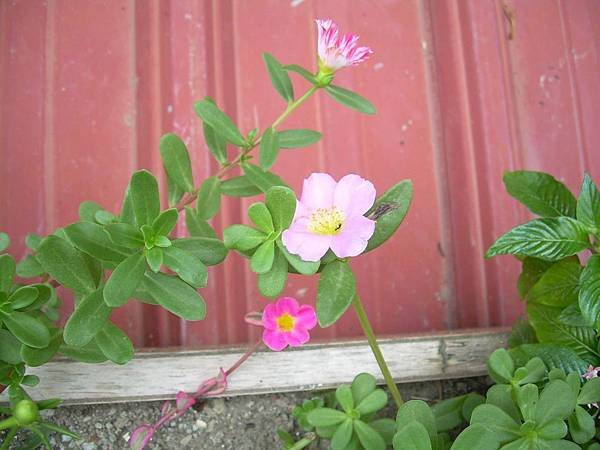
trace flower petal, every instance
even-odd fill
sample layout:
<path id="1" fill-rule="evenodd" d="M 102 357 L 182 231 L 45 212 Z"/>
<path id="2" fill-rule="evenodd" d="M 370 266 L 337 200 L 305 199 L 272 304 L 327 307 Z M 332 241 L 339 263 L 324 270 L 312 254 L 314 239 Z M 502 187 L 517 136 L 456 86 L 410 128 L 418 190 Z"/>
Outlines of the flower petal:
<path id="1" fill-rule="evenodd" d="M 301 305 L 296 315 L 296 326 L 308 330 L 314 328 L 317 323 L 317 318 L 315 310 L 311 305 Z"/>
<path id="2" fill-rule="evenodd" d="M 273 330 L 277 330 L 277 323 L 276 321 L 279 316 L 276 305 L 273 303 L 269 303 L 271 304 L 266 305 L 263 311 L 262 318 L 262 323 L 265 329 Z"/>
<path id="3" fill-rule="evenodd" d="M 326 235 L 320 235 L 308 232 L 302 232 L 296 231 L 291 228 L 284 231 L 282 235 L 282 241 L 287 250 L 293 254 L 299 255 L 302 260 L 307 261 L 319 261 L 325 254 L 329 248 L 332 241 L 332 236 Z"/>
<path id="4" fill-rule="evenodd" d="M 278 299 L 276 303 L 276 308 L 279 316 L 283 315 L 283 314 L 287 313 L 292 316 L 295 317 L 300 307 L 297 300 L 292 297 L 283 297 Z"/>
<path id="5" fill-rule="evenodd" d="M 310 336 L 307 330 L 297 327 L 295 329 L 289 332 L 285 333 L 285 338 L 288 344 L 293 347 L 296 347 L 306 343 L 310 340 Z"/>
<path id="6" fill-rule="evenodd" d="M 341 233 L 332 237 L 331 246 L 332 251 L 340 258 L 357 256 L 363 252 L 367 246 L 369 238 L 373 235 L 375 228 L 375 222 L 363 216 L 355 216 L 345 221 L 343 228 Z"/>
<path id="7" fill-rule="evenodd" d="M 271 350 L 276 351 L 280 351 L 284 349 L 288 344 L 286 340 L 285 333 L 278 331 L 265 329 L 263 332 L 263 341 Z"/>
<path id="8" fill-rule="evenodd" d="M 329 174 L 323 173 L 312 173 L 308 178 L 304 180 L 302 195 L 300 201 L 303 205 L 310 209 L 325 208 L 331 208 L 333 204 L 334 193 L 336 186 L 336 182 Z"/>
<path id="9" fill-rule="evenodd" d="M 369 181 L 355 174 L 349 174 L 340 179 L 335 189 L 333 205 L 343 212 L 346 218 L 350 218 L 354 216 L 362 216 L 371 208 L 375 201 L 376 197 L 376 191 L 374 185 Z"/>

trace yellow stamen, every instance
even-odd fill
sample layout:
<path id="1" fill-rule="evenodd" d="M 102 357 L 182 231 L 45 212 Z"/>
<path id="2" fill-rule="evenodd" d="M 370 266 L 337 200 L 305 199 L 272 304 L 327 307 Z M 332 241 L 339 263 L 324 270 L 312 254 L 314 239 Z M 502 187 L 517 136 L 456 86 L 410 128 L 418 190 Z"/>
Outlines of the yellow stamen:
<path id="1" fill-rule="evenodd" d="M 284 314 L 277 318 L 276 321 L 278 327 L 280 331 L 288 332 L 293 330 L 294 328 L 295 322 L 295 318 L 290 315 L 291 314 L 285 313 Z"/>
<path id="2" fill-rule="evenodd" d="M 311 214 L 308 226 L 308 229 L 315 234 L 328 235 L 336 235 L 341 231 L 344 220 L 343 213 L 334 207 L 330 209 L 319 208 Z"/>

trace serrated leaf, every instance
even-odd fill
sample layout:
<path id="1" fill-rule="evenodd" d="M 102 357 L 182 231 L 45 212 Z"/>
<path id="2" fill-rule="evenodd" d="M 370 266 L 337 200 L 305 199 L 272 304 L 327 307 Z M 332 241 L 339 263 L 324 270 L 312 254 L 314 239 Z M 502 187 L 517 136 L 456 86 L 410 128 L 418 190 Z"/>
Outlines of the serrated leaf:
<path id="1" fill-rule="evenodd" d="M 47 236 L 40 245 L 36 257 L 46 272 L 62 285 L 77 292 L 84 293 L 89 293 L 95 290 L 96 285 L 83 257 L 70 243 L 63 239 L 56 236 Z"/>
<path id="2" fill-rule="evenodd" d="M 342 261 L 335 261 L 325 266 L 321 273 L 318 286 L 316 309 L 318 319 L 320 327 L 326 327 L 335 323 L 343 314 L 350 305 L 354 297 L 356 290 L 356 282 L 351 269 L 347 263 Z"/>
<path id="3" fill-rule="evenodd" d="M 220 181 L 215 175 L 206 179 L 202 184 L 199 191 L 196 207 L 197 216 L 202 219 L 207 220 L 213 217 L 219 211 L 221 198 Z"/>
<path id="4" fill-rule="evenodd" d="M 146 272 L 143 284 L 146 291 L 164 308 L 185 320 L 203 320 L 206 314 L 206 308 L 204 300 L 197 291 L 178 278 L 160 273 Z"/>
<path id="5" fill-rule="evenodd" d="M 376 110 L 373 104 L 369 100 L 347 89 L 334 85 L 330 85 L 325 88 L 326 93 L 337 102 L 345 106 L 360 112 L 371 115 L 376 114 Z"/>
<path id="6" fill-rule="evenodd" d="M 283 149 L 290 149 L 307 147 L 321 140 L 322 136 L 322 133 L 313 130 L 305 129 L 290 129 L 278 131 L 279 147 Z"/>
<path id="7" fill-rule="evenodd" d="M 559 345 L 545 344 L 525 344 L 510 350 L 508 350 L 517 365 L 524 365 L 527 361 L 533 357 L 539 357 L 549 369 L 559 368 L 568 373 L 573 372 L 584 373 L 590 364 L 578 356 L 573 350 Z"/>
<path id="8" fill-rule="evenodd" d="M 174 134 L 168 133 L 161 137 L 159 146 L 161 156 L 165 170 L 169 178 L 182 189 L 186 192 L 191 193 L 194 191 L 194 184 L 191 163 L 189 153 L 185 144 L 179 137 Z"/>
<path id="9" fill-rule="evenodd" d="M 136 222 L 140 227 L 143 225 L 151 225 L 152 223 L 160 213 L 160 204 L 158 186 L 156 179 L 151 173 L 145 170 L 141 170 L 134 173 L 131 178 L 129 190 L 133 212 L 134 212 Z"/>
<path id="10" fill-rule="evenodd" d="M 278 137 L 278 132 L 273 127 L 269 127 L 264 132 L 261 138 L 260 144 L 259 159 L 260 165 L 263 170 L 268 170 L 276 161 L 280 149 Z"/>
<path id="11" fill-rule="evenodd" d="M 245 140 L 237 127 L 229 117 L 222 111 L 209 99 L 206 98 L 195 103 L 194 108 L 197 115 L 216 132 L 224 137 L 226 140 L 239 147 L 243 147 L 245 144 Z"/>
<path id="12" fill-rule="evenodd" d="M 489 249 L 486 254 L 486 258 L 502 254 L 510 254 L 524 256 L 531 256 L 550 261 L 555 261 L 575 254 L 589 247 L 588 233 L 582 224 L 573 219 L 564 217 L 537 219 L 514 228 L 499 238 Z"/>
<path id="13" fill-rule="evenodd" d="M 104 301 L 102 289 L 99 289 L 83 298 L 77 306 L 65 325 L 63 336 L 65 343 L 71 346 L 82 347 L 89 343 L 99 331 L 107 322 L 112 310 Z"/>
<path id="14" fill-rule="evenodd" d="M 508 193 L 526 206 L 534 213 L 544 217 L 554 217 L 565 216 L 574 218 L 576 214 L 576 201 L 574 197 L 567 187 L 550 175 L 542 172 L 526 171 L 505 172 L 503 179 Z"/>
<path id="15" fill-rule="evenodd" d="M 285 100 L 289 102 L 294 99 L 294 93 L 291 81 L 288 75 L 281 65 L 273 56 L 268 53 L 263 53 L 262 57 L 268 72 L 270 80 L 277 91 L 283 98 Z"/>
<path id="16" fill-rule="evenodd" d="M 103 293 L 104 300 L 108 306 L 115 307 L 124 305 L 133 295 L 137 287 L 141 283 L 146 267 L 146 262 L 143 252 L 138 252 L 121 262 L 115 269 L 106 283 Z"/>
<path id="17" fill-rule="evenodd" d="M 530 290 L 527 297 L 529 302 L 539 303 L 551 306 L 565 307 L 577 301 L 579 294 L 579 279 L 582 269 L 578 261 L 569 258 L 558 262 L 551 267 L 544 273 L 536 284 Z"/>

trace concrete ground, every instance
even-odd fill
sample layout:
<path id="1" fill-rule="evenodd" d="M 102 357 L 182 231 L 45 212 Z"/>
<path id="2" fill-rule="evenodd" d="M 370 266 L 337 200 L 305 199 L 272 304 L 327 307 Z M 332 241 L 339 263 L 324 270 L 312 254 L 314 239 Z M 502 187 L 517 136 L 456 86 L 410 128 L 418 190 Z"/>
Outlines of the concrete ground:
<path id="1" fill-rule="evenodd" d="M 191 410 L 183 417 L 162 427 L 148 448 L 152 449 L 203 450 L 227 449 L 236 450 L 269 450 L 282 448 L 275 432 L 279 426 L 297 436 L 301 431 L 294 421 L 291 413 L 294 406 L 316 395 L 310 392 L 293 393 L 221 398 L 208 400 Z M 51 440 L 55 449 L 81 449 L 85 450 L 108 449 L 126 449 L 130 432 L 139 424 L 157 420 L 162 402 L 139 403 L 78 406 L 62 407 L 46 414 L 49 419 L 78 433 L 83 439 L 75 441 L 65 436 Z M 405 400 L 413 398 L 432 402 L 471 391 L 485 392 L 489 383 L 486 377 L 455 380 L 412 383 L 399 385 Z M 390 407 L 385 414 L 394 418 L 395 411 Z M 19 448 L 18 444 L 10 448 Z M 317 445 L 310 448 L 321 448 Z"/>

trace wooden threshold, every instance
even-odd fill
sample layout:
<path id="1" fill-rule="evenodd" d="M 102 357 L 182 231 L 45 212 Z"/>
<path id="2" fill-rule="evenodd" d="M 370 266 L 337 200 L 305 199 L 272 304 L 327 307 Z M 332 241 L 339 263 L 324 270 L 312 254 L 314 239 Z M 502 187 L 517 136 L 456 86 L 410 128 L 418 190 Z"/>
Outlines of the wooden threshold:
<path id="1" fill-rule="evenodd" d="M 193 392 L 203 380 L 216 376 L 220 367 L 228 369 L 246 350 L 239 347 L 191 351 L 143 351 L 127 364 L 120 366 L 110 363 L 88 364 L 65 360 L 53 361 L 41 367 L 29 369 L 28 373 L 38 375 L 41 381 L 37 388 L 28 389 L 35 399 L 62 398 L 66 404 L 80 404 L 159 400 L 173 397 L 178 390 Z M 328 344 L 312 344 L 281 352 L 261 351 L 255 354 L 229 378 L 229 386 L 224 396 L 230 396 L 333 388 L 341 383 L 350 382 L 359 372 L 369 372 L 383 382 L 375 360 L 366 341 L 353 340 Z M 383 338 L 379 341 L 393 376 L 398 383 L 479 376 L 486 374 L 486 362 L 489 354 L 506 343 L 508 329 L 498 328 L 408 337 Z M 6 392 L 0 396 L 0 402 L 6 401 Z"/>

